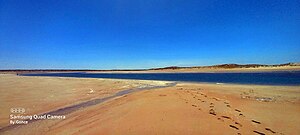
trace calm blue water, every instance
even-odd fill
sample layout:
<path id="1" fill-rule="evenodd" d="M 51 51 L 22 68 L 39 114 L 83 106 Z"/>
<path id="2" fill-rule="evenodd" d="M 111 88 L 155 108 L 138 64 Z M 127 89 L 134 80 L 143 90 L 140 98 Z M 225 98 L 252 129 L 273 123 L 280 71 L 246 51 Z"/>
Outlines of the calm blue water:
<path id="1" fill-rule="evenodd" d="M 152 80 L 176 81 L 198 82 L 219 83 L 226 83 L 245 84 L 249 84 L 272 85 L 300 85 L 300 71 L 294 71 L 292 72 L 270 72 L 248 73 L 51 73 L 29 74 L 21 74 L 24 76 L 42 76 L 65 77 L 69 77 L 92 78 L 105 78 L 126 79 Z"/>

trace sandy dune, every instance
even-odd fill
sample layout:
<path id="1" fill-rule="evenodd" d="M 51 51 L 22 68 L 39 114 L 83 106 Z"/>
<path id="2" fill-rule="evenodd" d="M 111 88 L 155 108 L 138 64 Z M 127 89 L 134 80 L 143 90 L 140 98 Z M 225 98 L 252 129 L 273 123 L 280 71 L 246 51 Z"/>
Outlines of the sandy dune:
<path id="1" fill-rule="evenodd" d="M 208 84 L 178 83 L 176 86 L 136 92 L 111 99 L 103 103 L 76 111 L 67 115 L 67 119 L 63 120 L 42 120 L 33 122 L 27 125 L 21 126 L 1 132 L 4 134 L 85 134 L 120 134 L 124 135 L 128 134 L 132 135 L 137 134 L 198 134 L 261 134 L 296 134 L 300 132 L 299 122 L 300 123 L 300 86 L 262 86 L 254 85 Z M 75 78 L 69 86 L 85 84 L 84 79 L 77 82 Z M 107 88 L 113 86 L 115 81 L 111 80 L 100 80 L 106 82 Z M 28 79 L 38 79 L 48 82 L 50 78 L 25 77 Z M 84 99 L 80 95 L 78 96 L 69 96 L 68 99 L 73 100 Z M 117 88 L 121 87 L 131 81 L 126 81 L 119 84 Z M 96 79 L 87 79 L 90 83 L 100 81 Z M 48 108 L 39 106 L 40 111 L 44 111 Z M 57 82 L 47 86 L 53 88 Z M 33 103 L 28 101 L 22 104 L 26 105 Z M 54 80 L 62 78 L 51 78 Z M 17 101 L 11 103 L 14 105 Z M 130 82 L 135 84 L 135 81 Z M 61 104 L 65 103 L 61 101 Z"/>

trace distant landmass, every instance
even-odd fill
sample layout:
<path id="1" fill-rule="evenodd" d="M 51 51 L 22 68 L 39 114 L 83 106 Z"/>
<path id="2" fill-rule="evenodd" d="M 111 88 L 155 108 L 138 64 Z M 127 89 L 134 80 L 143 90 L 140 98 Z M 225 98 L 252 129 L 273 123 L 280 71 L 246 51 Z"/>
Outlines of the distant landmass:
<path id="1" fill-rule="evenodd" d="M 276 67 L 293 66 L 300 66 L 300 63 L 286 63 L 284 64 L 269 65 L 259 64 L 223 64 L 219 65 L 205 66 L 199 66 L 187 67 L 183 67 L 173 66 L 161 68 L 154 68 L 150 70 L 156 70 L 173 69 L 180 69 L 197 68 L 223 68 L 227 69 L 240 68 L 251 68 L 268 67 Z"/>

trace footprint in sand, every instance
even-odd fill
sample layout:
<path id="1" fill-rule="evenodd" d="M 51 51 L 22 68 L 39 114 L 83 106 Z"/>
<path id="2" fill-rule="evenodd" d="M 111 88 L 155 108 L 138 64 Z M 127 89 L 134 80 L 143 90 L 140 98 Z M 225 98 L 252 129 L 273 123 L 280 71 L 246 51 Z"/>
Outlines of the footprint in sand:
<path id="1" fill-rule="evenodd" d="M 251 120 L 252 122 L 257 124 L 261 124 L 261 122 L 255 120 Z"/>
<path id="2" fill-rule="evenodd" d="M 235 129 L 238 130 L 239 130 L 239 128 L 233 125 L 229 125 L 230 127 Z"/>
<path id="3" fill-rule="evenodd" d="M 230 117 L 226 116 L 220 116 L 223 118 L 228 119 L 232 119 Z"/>
<path id="4" fill-rule="evenodd" d="M 235 111 L 240 112 L 242 112 L 240 110 L 236 109 L 235 110 Z"/>
<path id="5" fill-rule="evenodd" d="M 217 101 L 219 101 L 221 100 L 215 97 L 211 98 Z"/>
<path id="6" fill-rule="evenodd" d="M 209 112 L 209 114 L 214 115 L 216 115 L 215 111 L 213 110 L 215 109 L 210 109 Z"/>
<path id="7" fill-rule="evenodd" d="M 265 130 L 270 131 L 272 133 L 277 133 L 269 128 L 265 128 Z"/>
<path id="8" fill-rule="evenodd" d="M 260 135 L 264 135 L 266 134 L 258 131 L 252 131 L 255 133 Z"/>

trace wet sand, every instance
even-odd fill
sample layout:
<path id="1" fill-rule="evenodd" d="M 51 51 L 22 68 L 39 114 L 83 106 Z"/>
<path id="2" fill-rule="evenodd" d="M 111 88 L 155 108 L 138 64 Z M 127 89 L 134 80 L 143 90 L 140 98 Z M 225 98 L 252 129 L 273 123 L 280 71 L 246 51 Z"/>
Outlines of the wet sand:
<path id="1" fill-rule="evenodd" d="M 218 84 L 192 83 L 179 83 L 175 86 L 136 92 L 112 98 L 102 103 L 72 112 L 66 116 L 67 118 L 63 120 L 41 120 L 23 126 L 19 126 L 1 133 L 6 134 L 115 134 L 150 134 L 213 134 L 296 134 L 300 132 L 300 86 L 270 86 L 248 85 Z M 8 76 L 1 76 L 0 82 L 0 87 L 1 93 L 5 93 L 0 99 L 7 102 L 6 106 L 0 105 L 1 109 L 1 113 L 6 113 L 2 108 L 7 108 L 10 106 L 22 103 L 20 106 L 26 106 L 32 110 L 32 106 L 36 106 L 31 113 L 44 112 L 72 104 L 78 103 L 95 98 L 100 96 L 105 97 L 120 90 L 125 86 L 137 87 L 141 82 L 134 80 L 85 79 L 67 78 L 31 77 L 22 77 L 10 75 Z M 151 81 L 141 81 L 145 84 L 163 85 L 167 82 Z M 96 90 L 100 93 L 85 96 L 89 91 L 89 86 Z M 48 92 L 54 89 L 60 89 L 55 92 L 61 93 L 50 98 Z M 25 89 L 28 91 L 34 91 L 25 96 L 33 98 L 24 98 L 21 93 Z M 2 126 L 6 124 L 3 120 L 7 121 L 7 117 L 1 119 Z M 101 94 L 105 89 L 110 89 L 108 94 Z M 41 88 L 44 91 L 36 94 Z M 79 91 L 69 91 L 75 88 Z M 12 96 L 15 100 L 9 100 Z M 37 100 L 38 98 L 48 100 Z"/>

